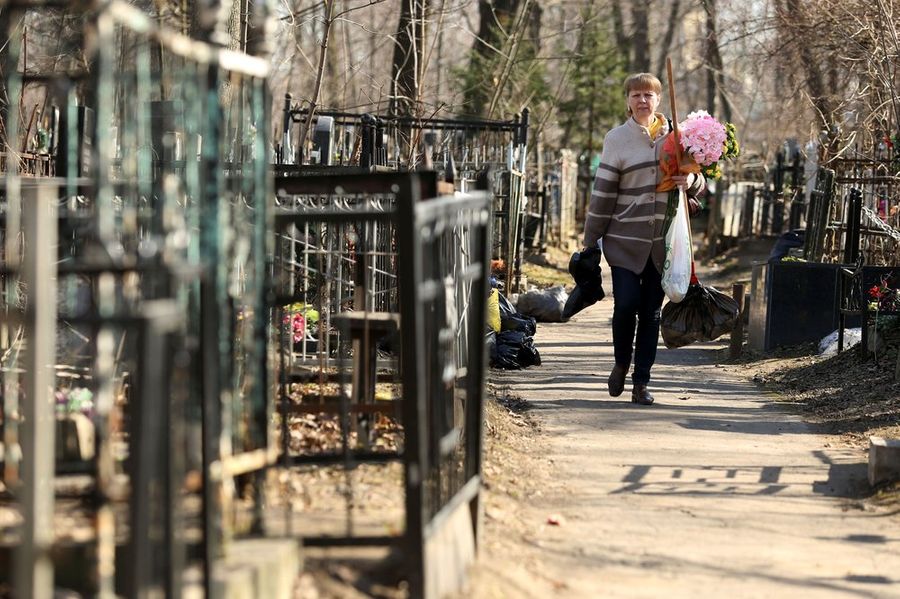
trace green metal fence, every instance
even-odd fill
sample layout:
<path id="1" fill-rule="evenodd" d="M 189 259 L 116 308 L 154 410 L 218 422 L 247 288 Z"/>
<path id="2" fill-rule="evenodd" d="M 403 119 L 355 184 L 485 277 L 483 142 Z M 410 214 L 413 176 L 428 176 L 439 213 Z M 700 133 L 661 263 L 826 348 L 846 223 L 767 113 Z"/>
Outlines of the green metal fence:
<path id="1" fill-rule="evenodd" d="M 79 496 L 87 530 L 79 544 L 96 557 L 80 572 L 56 571 L 56 581 L 98 596 L 137 595 L 163 588 L 170 597 L 181 594 L 183 568 L 202 566 L 207 596 L 212 596 L 213 564 L 227 553 L 229 539 L 262 531 L 262 493 L 235 501 L 240 478 L 256 481 L 247 487 L 262 491 L 258 480 L 275 455 L 268 374 L 266 293 L 270 183 L 266 159 L 268 125 L 267 64 L 262 60 L 169 32 L 129 4 L 113 1 L 83 15 L 86 72 L 42 76 L 23 70 L 15 42 L 9 49 L 7 94 L 16 98 L 24 83 L 65 90 L 61 112 L 67 116 L 45 161 L 66 177 L 49 180 L 7 151 L 3 212 L 4 254 L 3 418 L 7 456 L 45 456 L 44 460 L 4 461 L 10 509 L 25 515 L 22 542 L 17 544 L 16 588 L 25 596 L 50 596 L 54 577 L 48 556 L 55 539 L 45 520 L 53 515 L 53 474 L 80 471 L 92 481 Z M 41 400 L 37 388 L 72 394 L 72 381 L 53 376 L 61 370 L 79 376 L 79 390 L 93 401 L 79 416 L 88 418 L 96 439 L 89 459 L 53 459 L 53 444 L 36 443 L 56 427 L 53 402 Z M 23 23 L 68 8 L 57 2 L 51 7 L 32 4 L 3 8 L 11 40 L 22 40 Z M 6 121 L 7 142 L 23 138 L 19 103 L 10 103 Z M 26 419 L 19 418 L 21 389 L 28 389 Z M 59 315 L 30 310 L 34 306 L 59 308 Z M 54 364 L 56 369 L 32 368 L 29 364 Z M 41 281 L 23 292 L 24 281 Z"/>

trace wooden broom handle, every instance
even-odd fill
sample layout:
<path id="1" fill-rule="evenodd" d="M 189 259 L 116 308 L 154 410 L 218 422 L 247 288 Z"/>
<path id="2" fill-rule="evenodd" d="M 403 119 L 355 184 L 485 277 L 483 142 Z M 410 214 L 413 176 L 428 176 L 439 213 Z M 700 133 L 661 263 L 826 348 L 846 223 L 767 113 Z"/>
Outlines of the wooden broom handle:
<path id="1" fill-rule="evenodd" d="M 671 58 L 667 56 L 666 61 L 667 81 L 669 93 L 670 105 L 675 143 L 675 154 L 679 171 L 682 163 L 682 156 L 680 139 L 680 135 L 678 127 L 678 119 L 676 103 L 676 98 Z"/>
<path id="2" fill-rule="evenodd" d="M 671 58 L 667 56 L 666 61 L 667 82 L 669 93 L 670 104 L 673 126 L 675 153 L 677 163 L 680 171 L 682 161 L 682 156 L 680 138 L 680 133 L 678 127 L 678 121 L 675 90 Z M 686 193 L 680 191 L 681 201 L 682 201 L 690 240 L 689 246 L 691 258 L 692 270 L 692 275 L 694 274 L 693 257 L 692 236 L 689 205 Z"/>

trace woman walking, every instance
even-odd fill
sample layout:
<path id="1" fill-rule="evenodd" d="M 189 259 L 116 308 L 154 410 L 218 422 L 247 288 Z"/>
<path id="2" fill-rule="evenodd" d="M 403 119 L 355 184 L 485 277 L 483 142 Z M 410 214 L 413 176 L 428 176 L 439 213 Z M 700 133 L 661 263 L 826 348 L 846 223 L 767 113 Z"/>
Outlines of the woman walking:
<path id="1" fill-rule="evenodd" d="M 654 400 L 648 389 L 651 369 L 655 361 L 659 332 L 660 309 L 664 295 L 661 285 L 661 275 L 665 254 L 663 231 L 667 202 L 667 192 L 655 192 L 662 175 L 658 166 L 662 141 L 671 128 L 666 117 L 657 112 L 662 87 L 658 78 L 648 73 L 638 73 L 628 77 L 624 83 L 628 116 L 625 123 L 609 131 L 605 138 L 585 223 L 584 244 L 586 248 L 600 246 L 611 268 L 614 302 L 612 325 L 615 362 L 608 379 L 609 394 L 614 397 L 621 395 L 633 360 L 631 402 L 649 406 Z M 672 175 L 672 182 L 685 189 L 690 197 L 702 190 L 705 184 L 702 175 Z M 700 208 L 697 202 L 689 199 L 692 214 Z"/>

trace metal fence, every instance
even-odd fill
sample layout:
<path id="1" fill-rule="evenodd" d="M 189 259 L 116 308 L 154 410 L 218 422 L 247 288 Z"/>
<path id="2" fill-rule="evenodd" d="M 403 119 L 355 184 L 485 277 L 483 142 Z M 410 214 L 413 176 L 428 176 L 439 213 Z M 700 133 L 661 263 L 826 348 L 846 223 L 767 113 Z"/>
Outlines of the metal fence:
<path id="1" fill-rule="evenodd" d="M 283 177 L 276 180 L 280 206 L 276 213 L 275 318 L 281 329 L 279 349 L 279 400 L 282 435 L 282 465 L 295 473 L 297 486 L 312 486 L 325 469 L 337 469 L 343 478 L 343 514 L 336 513 L 330 497 L 319 503 L 312 499 L 300 508 L 286 503 L 284 515 L 272 521 L 310 546 L 362 545 L 399 547 L 412 597 L 439 597 L 440 574 L 449 567 L 429 544 L 447 538 L 450 519 L 464 518 L 473 552 L 479 492 L 485 355 L 482 341 L 488 288 L 491 197 L 484 191 L 425 200 L 435 184 L 434 175 L 375 173 L 370 174 Z M 385 465 L 402 464 L 402 475 L 393 479 L 395 504 L 368 506 L 355 476 L 363 465 Z"/>
<path id="2" fill-rule="evenodd" d="M 355 169 L 382 171 L 435 170 L 440 180 L 452 183 L 458 191 L 470 191 L 481 173 L 489 174 L 494 192 L 492 256 L 507 288 L 511 290 L 519 287 L 523 237 L 528 199 L 525 194 L 529 117 L 527 108 L 512 121 L 473 119 L 391 117 L 330 111 L 317 111 L 311 123 L 307 125 L 308 112 L 292 104 L 291 96 L 287 95 L 284 102 L 281 141 L 274 149 L 276 173 L 284 174 Z"/>
<path id="3" fill-rule="evenodd" d="M 813 165 L 804 165 L 797 153 L 788 161 L 782 152 L 763 182 L 749 180 L 723 181 L 718 214 L 722 236 L 727 239 L 773 236 L 800 229 L 805 233 L 803 256 L 808 261 L 853 264 L 859 255 L 870 265 L 896 265 L 900 255 L 900 163 L 890 148 L 885 148 L 868 158 L 841 158 L 830 161 L 826 167 L 815 168 L 815 156 L 809 157 Z"/>
<path id="4" fill-rule="evenodd" d="M 0 318 L 5 494 L 0 507 L 14 516 L 0 533 L 19 566 L 0 575 L 22 596 L 52 596 L 54 586 L 97 596 L 183 595 L 194 584 L 210 597 L 219 595 L 221 566 L 237 538 L 292 531 L 309 543 L 382 543 L 400 547 L 413 597 L 441 594 L 440 541 L 453 537 L 448 524 L 465 520 L 463 544 L 474 550 L 480 489 L 485 309 L 488 287 L 493 198 L 483 190 L 439 198 L 436 174 L 369 174 L 359 177 L 284 175 L 273 189 L 268 162 L 266 68 L 265 62 L 166 31 L 128 4 L 112 1 L 84 19 L 93 48 L 89 86 L 78 88 L 84 74 L 61 74 L 69 136 L 46 156 L 47 171 L 35 171 L 26 160 L 9 160 L 0 209 L 4 259 L 0 269 L 4 303 Z M 348 529 L 336 535 L 302 528 L 320 522 L 308 511 L 274 517 L 267 471 L 337 464 L 349 472 L 365 461 L 399 463 L 402 525 L 397 534 L 369 533 L 353 525 L 352 485 L 322 484 L 346 495 Z M 54 506 L 54 486 L 75 472 L 87 480 L 64 505 Z M 54 440 L 64 427 L 80 428 L 76 457 L 56 451 Z M 81 528 L 53 531 L 52 518 L 60 509 L 79 518 Z M 7 138 L 17 140 L 20 116 L 11 106 Z M 6 89 L 13 98 L 23 82 L 14 66 Z M 287 487 L 276 500 L 293 506 L 296 491 Z M 335 445 L 315 441 L 327 430 L 337 430 Z M 508 199 L 522 188 L 511 173 Z M 9 32 L 21 23 L 4 10 Z M 68 534 L 78 541 L 62 547 L 60 537 Z M 13 42 L 9 64 L 19 64 Z M 63 178 L 35 177 L 53 171 Z"/>
<path id="5" fill-rule="evenodd" d="M 87 57 L 93 73 L 56 74 L 49 83 L 65 85 L 66 136 L 47 157 L 63 180 L 29 179 L 8 160 L 5 194 L 6 290 L 19 289 L 19 279 L 56 281 L 58 293 L 44 284 L 6 295 L 4 417 L 6 456 L 24 455 L 21 477 L 7 458 L 4 481 L 13 491 L 11 506 L 25 515 L 27 533 L 17 547 L 16 589 L 24 596 L 51 596 L 54 578 L 48 553 L 53 545 L 53 474 L 81 471 L 92 481 L 77 495 L 83 528 L 56 534 L 74 534 L 81 540 L 65 555 L 97 555 L 85 564 L 67 558 L 57 563 L 56 584 L 98 595 L 159 593 L 180 596 L 185 567 L 200 564 L 205 571 L 201 584 L 212 597 L 212 568 L 240 521 L 233 497 L 234 477 L 269 465 L 275 456 L 267 375 L 265 294 L 267 205 L 271 187 L 265 158 L 267 124 L 266 65 L 263 61 L 180 36 L 157 26 L 147 15 L 124 3 L 111 1 L 80 21 L 95 52 Z M 79 460 L 54 451 L 52 439 L 73 422 L 88 422 Z M 15 378 L 24 370 L 25 387 L 55 390 L 55 401 L 45 402 L 37 391 L 26 397 L 36 411 L 19 420 Z M 17 323 L 34 303 L 60 311 L 16 335 Z M 15 360 L 21 348 L 42 348 L 41 364 L 55 364 L 54 372 L 20 366 Z M 21 6 L 8 26 L 11 41 L 19 39 L 23 20 L 50 9 Z M 22 86 L 15 47 L 10 54 L 7 89 L 14 98 Z M 7 121 L 9 139 L 17 139 L 18 108 L 12 106 Z M 50 206 L 59 213 L 48 220 L 19 218 L 33 211 L 45 216 Z M 51 460 L 31 461 L 38 447 L 50 452 Z M 27 186 L 37 190 L 37 201 L 20 191 Z M 57 422 L 53 411 L 76 412 Z M 260 522 L 261 501 L 255 501 L 255 521 Z M 24 78 L 47 82 L 47 78 L 28 74 Z"/>
<path id="6" fill-rule="evenodd" d="M 827 169 L 821 169 L 818 176 L 822 181 L 816 209 L 816 219 L 809 230 L 816 242 L 810 249 L 810 258 L 828 262 L 841 262 L 853 265 L 860 254 L 867 265 L 894 266 L 900 264 L 900 161 L 889 153 L 884 156 L 865 159 L 843 159 L 832 161 Z"/>

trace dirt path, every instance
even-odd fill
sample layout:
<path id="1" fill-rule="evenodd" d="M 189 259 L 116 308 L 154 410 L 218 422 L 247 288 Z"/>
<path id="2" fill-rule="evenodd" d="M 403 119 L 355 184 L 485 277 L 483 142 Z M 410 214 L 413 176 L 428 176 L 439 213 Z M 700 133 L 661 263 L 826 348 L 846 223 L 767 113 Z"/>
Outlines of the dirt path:
<path id="1" fill-rule="evenodd" d="M 512 411 L 488 430 L 492 452 L 485 472 L 488 488 L 483 550 L 469 597 L 900 597 L 900 521 L 896 514 L 857 499 L 866 489 L 865 452 L 844 445 L 838 437 L 819 434 L 733 370 L 715 364 L 724 344 L 716 343 L 660 351 L 651 386 L 657 401 L 651 408 L 629 404 L 630 382 L 621 398 L 609 398 L 604 381 L 613 360 L 609 324 L 613 302 L 605 300 L 565 324 L 540 324 L 536 340 L 544 365 L 524 371 L 491 373 L 496 386 L 526 400 L 531 407 L 523 416 Z"/>

